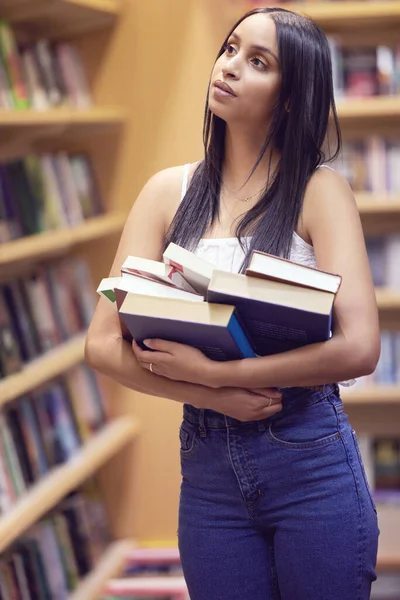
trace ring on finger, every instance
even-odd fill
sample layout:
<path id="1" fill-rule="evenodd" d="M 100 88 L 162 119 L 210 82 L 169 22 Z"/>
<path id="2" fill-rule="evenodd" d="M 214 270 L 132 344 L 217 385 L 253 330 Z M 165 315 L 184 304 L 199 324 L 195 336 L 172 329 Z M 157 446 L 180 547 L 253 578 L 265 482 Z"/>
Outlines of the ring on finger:
<path id="1" fill-rule="evenodd" d="M 272 403 L 272 398 L 269 398 L 269 401 L 268 408 L 271 407 Z"/>
<path id="2" fill-rule="evenodd" d="M 149 366 L 149 370 L 153 373 L 154 373 L 153 368 L 153 363 L 150 363 Z"/>

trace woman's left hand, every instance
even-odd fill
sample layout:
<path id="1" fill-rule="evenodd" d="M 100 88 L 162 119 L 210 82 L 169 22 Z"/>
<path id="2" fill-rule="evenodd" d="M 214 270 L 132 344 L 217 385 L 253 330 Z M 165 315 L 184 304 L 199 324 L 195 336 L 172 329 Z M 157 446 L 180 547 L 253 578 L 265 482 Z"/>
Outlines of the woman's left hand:
<path id="1" fill-rule="evenodd" d="M 190 346 L 168 341 L 156 339 L 151 340 L 144 340 L 143 344 L 152 350 L 146 351 L 139 347 L 135 341 L 132 342 L 132 348 L 137 360 L 142 367 L 151 371 L 156 374 L 173 380 L 182 381 L 204 385 L 213 388 L 211 374 L 217 362 L 206 357 L 201 351 Z"/>

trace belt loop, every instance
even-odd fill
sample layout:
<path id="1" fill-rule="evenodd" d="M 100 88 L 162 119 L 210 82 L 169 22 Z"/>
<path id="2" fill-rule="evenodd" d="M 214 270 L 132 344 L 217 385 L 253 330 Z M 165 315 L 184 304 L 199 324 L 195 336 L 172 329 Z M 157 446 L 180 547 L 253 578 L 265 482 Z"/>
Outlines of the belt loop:
<path id="1" fill-rule="evenodd" d="M 259 420 L 261 421 L 257 421 L 257 423 L 258 431 L 263 432 L 267 431 L 266 430 L 266 428 L 265 421 L 263 420 Z"/>
<path id="2" fill-rule="evenodd" d="M 199 427 L 200 437 L 204 437 L 203 438 L 207 437 L 207 431 L 205 425 L 205 409 L 199 409 Z"/>

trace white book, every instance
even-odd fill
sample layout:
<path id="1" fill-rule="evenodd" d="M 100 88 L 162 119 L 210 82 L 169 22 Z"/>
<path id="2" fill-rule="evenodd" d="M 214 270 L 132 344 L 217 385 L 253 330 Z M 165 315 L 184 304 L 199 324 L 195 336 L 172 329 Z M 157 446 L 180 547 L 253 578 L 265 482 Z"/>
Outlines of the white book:
<path id="1" fill-rule="evenodd" d="M 116 301 L 114 289 L 141 295 L 189 300 L 189 301 L 204 302 L 204 297 L 198 294 L 185 291 L 155 280 L 149 279 L 139 276 L 125 274 L 121 277 L 103 278 L 97 290 L 98 294 L 103 296 L 113 303 Z"/>
<path id="2" fill-rule="evenodd" d="M 126 274 L 141 275 L 145 277 L 150 277 L 159 279 L 159 280 L 189 292 L 195 293 L 195 289 L 187 282 L 177 268 L 166 264 L 162 262 L 134 256 L 128 256 L 121 268 L 121 273 Z"/>
<path id="3" fill-rule="evenodd" d="M 187 282 L 198 292 L 205 295 L 213 273 L 216 267 L 197 256 L 192 252 L 173 243 L 170 243 L 164 253 L 163 258 L 164 263 L 176 268 L 182 275 Z"/>

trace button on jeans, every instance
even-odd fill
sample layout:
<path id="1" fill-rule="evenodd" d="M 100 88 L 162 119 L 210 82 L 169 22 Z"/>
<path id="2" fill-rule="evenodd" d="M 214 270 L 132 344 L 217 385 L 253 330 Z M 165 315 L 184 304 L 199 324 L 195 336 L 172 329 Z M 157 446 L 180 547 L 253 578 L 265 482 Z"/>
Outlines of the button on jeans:
<path id="1" fill-rule="evenodd" d="M 366 600 L 370 598 L 371 583 L 376 579 L 375 568 L 379 533 L 375 506 L 367 483 L 355 433 L 348 422 L 338 391 L 338 385 L 324 385 L 321 392 L 303 388 L 288 388 L 283 390 L 283 410 L 269 419 L 244 423 L 210 410 L 200 410 L 186 404 L 180 430 L 182 478 L 179 513 L 179 545 L 184 573 L 192 600 Z"/>

